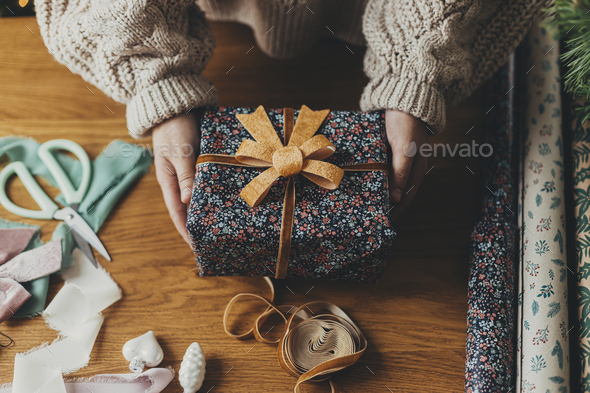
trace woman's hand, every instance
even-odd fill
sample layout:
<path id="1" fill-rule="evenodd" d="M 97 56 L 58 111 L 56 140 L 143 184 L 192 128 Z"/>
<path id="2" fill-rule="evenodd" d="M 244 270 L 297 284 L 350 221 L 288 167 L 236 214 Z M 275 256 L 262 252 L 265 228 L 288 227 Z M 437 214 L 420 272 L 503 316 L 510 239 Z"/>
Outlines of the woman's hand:
<path id="1" fill-rule="evenodd" d="M 156 177 L 161 188 L 165 202 L 171 218 L 180 234 L 189 245 L 190 241 L 186 227 L 187 215 L 187 205 L 190 201 L 195 172 L 195 166 L 200 140 L 200 132 L 196 118 L 191 114 L 182 114 L 174 117 L 154 127 L 152 132 L 155 156 Z"/>
<path id="2" fill-rule="evenodd" d="M 390 194 L 393 201 L 392 217 L 395 221 L 412 201 L 422 180 L 427 172 L 427 158 L 420 154 L 420 146 L 428 142 L 429 132 L 423 122 L 419 119 L 402 111 L 387 109 L 386 114 L 386 129 L 388 141 L 391 147 L 392 155 L 392 172 L 390 176 Z"/>

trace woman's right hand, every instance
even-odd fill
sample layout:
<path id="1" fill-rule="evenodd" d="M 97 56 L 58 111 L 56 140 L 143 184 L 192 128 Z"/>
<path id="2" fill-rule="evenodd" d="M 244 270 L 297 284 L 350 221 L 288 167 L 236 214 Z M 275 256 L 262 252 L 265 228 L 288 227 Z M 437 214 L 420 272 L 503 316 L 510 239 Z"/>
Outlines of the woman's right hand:
<path id="1" fill-rule="evenodd" d="M 152 131 L 155 156 L 156 177 L 161 188 L 165 203 L 171 218 L 177 230 L 186 242 L 190 245 L 190 239 L 186 228 L 187 216 L 187 206 L 190 201 L 192 188 L 196 171 L 195 167 L 200 141 L 200 131 L 196 117 L 191 114 L 182 114 L 171 118 L 155 126 Z"/>

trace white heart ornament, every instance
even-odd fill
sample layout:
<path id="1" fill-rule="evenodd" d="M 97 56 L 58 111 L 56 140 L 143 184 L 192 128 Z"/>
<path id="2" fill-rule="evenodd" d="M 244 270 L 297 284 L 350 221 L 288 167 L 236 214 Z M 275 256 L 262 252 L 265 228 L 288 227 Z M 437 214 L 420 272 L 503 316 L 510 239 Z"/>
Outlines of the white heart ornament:
<path id="1" fill-rule="evenodd" d="M 145 366 L 152 367 L 156 367 L 162 362 L 164 354 L 162 349 L 157 341 L 153 331 L 148 331 L 148 332 L 140 336 L 127 341 L 123 347 L 123 354 L 126 360 L 130 362 L 129 368 L 132 372 L 137 373 L 142 372 Z"/>

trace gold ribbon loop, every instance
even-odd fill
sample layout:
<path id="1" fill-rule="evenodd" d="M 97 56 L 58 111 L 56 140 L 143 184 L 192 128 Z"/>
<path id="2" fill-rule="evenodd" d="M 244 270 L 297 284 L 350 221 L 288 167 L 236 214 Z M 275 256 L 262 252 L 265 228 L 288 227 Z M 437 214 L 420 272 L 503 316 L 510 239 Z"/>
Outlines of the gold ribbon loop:
<path id="1" fill-rule="evenodd" d="M 329 109 L 317 111 L 313 111 L 309 107 L 302 105 L 296 122 L 293 128 L 292 135 L 288 143 L 289 146 L 295 146 L 300 147 L 303 143 L 312 138 L 325 119 L 329 112 Z"/>
<path id="2" fill-rule="evenodd" d="M 240 196 L 251 206 L 257 206 L 267 195 L 274 182 L 279 176 L 279 174 L 273 166 L 257 176 L 241 190 Z"/>
<path id="3" fill-rule="evenodd" d="M 294 388 L 294 393 L 300 393 L 300 385 L 305 382 L 318 382 L 329 380 L 333 393 L 340 392 L 339 387 L 334 378 L 334 373 L 352 365 L 358 361 L 366 349 L 368 344 L 366 339 L 360 329 L 345 312 L 333 303 L 322 301 L 309 302 L 295 309 L 295 306 L 285 305 L 278 306 L 273 304 L 274 294 L 274 287 L 271 280 L 265 277 L 266 281 L 270 287 L 272 295 L 270 301 L 260 295 L 248 293 L 241 293 L 232 298 L 226 307 L 223 319 L 224 330 L 229 335 L 238 339 L 244 339 L 254 336 L 257 341 L 269 344 L 278 344 L 278 360 L 281 367 L 290 375 L 298 379 Z M 266 303 L 267 307 L 256 319 L 251 329 L 241 334 L 232 333 L 228 327 L 228 317 L 233 306 L 238 300 L 245 297 L 253 297 Z M 285 322 L 284 332 L 279 340 L 266 340 L 260 332 L 261 327 L 268 317 L 275 313 L 279 314 Z M 306 310 L 325 311 L 314 315 Z"/>
<path id="4" fill-rule="evenodd" d="M 253 114 L 237 114 L 236 117 L 244 126 L 257 142 L 275 150 L 279 149 L 283 146 L 263 106 L 260 105 Z"/>
<path id="5" fill-rule="evenodd" d="M 304 158 L 316 160 L 323 160 L 327 158 L 333 154 L 336 150 L 334 145 L 323 135 L 316 135 L 301 145 L 299 148 L 303 154 Z"/>
<path id="6" fill-rule="evenodd" d="M 314 136 L 330 110 L 313 111 L 304 105 L 301 109 L 299 115 L 290 135 L 285 132 L 286 146 L 281 143 L 263 107 L 259 106 L 253 114 L 241 114 L 235 115 L 257 142 L 245 139 L 240 146 L 235 158 L 241 163 L 261 167 L 272 166 L 277 174 L 287 178 L 297 175 L 301 172 L 312 181 L 322 187 L 333 190 L 337 188 L 344 174 L 343 170 L 335 165 L 319 161 L 328 157 L 336 151 L 334 145 L 323 135 Z M 270 174 L 275 172 L 264 171 L 259 177 L 264 175 L 264 179 L 254 178 L 244 189 L 240 195 L 251 207 L 257 206 L 268 192 L 268 184 L 274 182 L 278 176 L 270 181 Z M 284 111 L 285 131 L 287 131 L 287 121 L 293 121 L 290 112 Z"/>
<path id="7" fill-rule="evenodd" d="M 301 171 L 304 176 L 316 184 L 326 189 L 333 190 L 337 188 L 344 174 L 343 170 L 337 166 L 326 162 L 314 160 L 305 160 Z"/>
<path id="8" fill-rule="evenodd" d="M 252 140 L 243 140 L 235 156 L 236 160 L 241 163 L 249 166 L 260 167 L 268 167 L 272 166 L 272 163 L 274 150 Z"/>

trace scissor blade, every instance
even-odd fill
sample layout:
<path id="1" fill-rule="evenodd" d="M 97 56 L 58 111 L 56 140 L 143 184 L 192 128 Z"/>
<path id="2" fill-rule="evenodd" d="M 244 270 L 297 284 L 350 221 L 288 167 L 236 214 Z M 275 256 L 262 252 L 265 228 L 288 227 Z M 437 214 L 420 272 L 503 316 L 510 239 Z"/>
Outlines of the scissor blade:
<path id="1" fill-rule="evenodd" d="M 77 232 L 83 239 L 105 258 L 111 262 L 111 258 L 100 240 L 92 229 L 78 213 L 69 206 L 55 212 L 54 218 L 64 221 L 72 230 Z"/>
<path id="2" fill-rule="evenodd" d="M 91 248 L 87 242 L 74 230 L 72 230 L 72 234 L 76 242 L 83 253 L 90 261 L 94 266 L 96 268 L 98 268 L 98 262 Z"/>
<path id="3" fill-rule="evenodd" d="M 72 230 L 72 234 L 78 246 L 86 257 L 91 261 L 95 268 L 98 268 L 98 262 L 90 246 L 76 231 Z M 79 204 L 77 203 L 73 203 L 69 205 L 73 210 L 77 212 Z"/>

